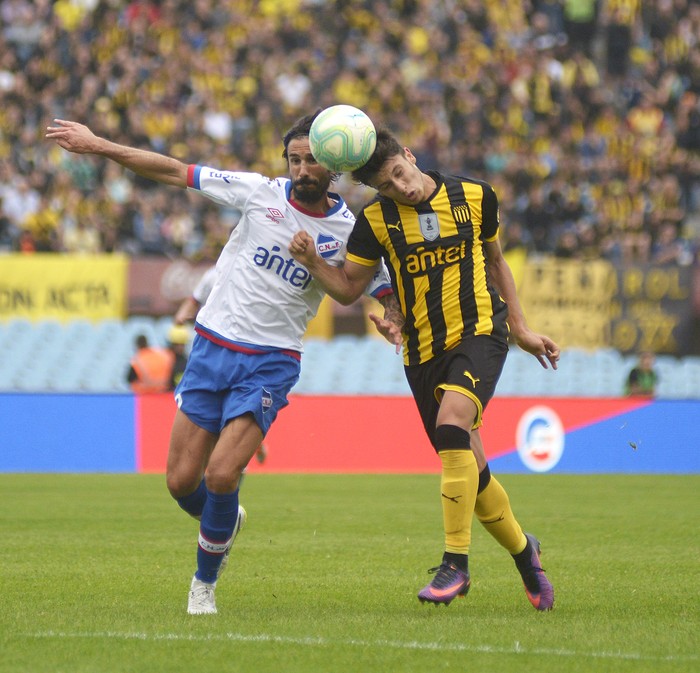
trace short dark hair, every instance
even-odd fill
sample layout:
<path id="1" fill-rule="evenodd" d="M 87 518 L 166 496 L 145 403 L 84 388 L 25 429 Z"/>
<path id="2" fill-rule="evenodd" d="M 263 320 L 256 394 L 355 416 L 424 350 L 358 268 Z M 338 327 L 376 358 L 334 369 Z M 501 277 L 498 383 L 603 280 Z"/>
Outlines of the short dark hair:
<path id="1" fill-rule="evenodd" d="M 372 186 L 370 183 L 379 172 L 386 161 L 395 156 L 405 154 L 404 148 L 388 128 L 380 126 L 377 130 L 377 140 L 376 147 L 369 161 L 361 167 L 352 172 L 351 176 L 354 181 L 368 186 Z"/>
<path id="2" fill-rule="evenodd" d="M 315 119 L 322 110 L 322 108 L 318 108 L 315 112 L 304 116 L 298 119 L 286 133 L 283 138 L 284 151 L 282 155 L 284 159 L 288 159 L 288 146 L 291 141 L 296 138 L 309 136 L 311 125 Z"/>

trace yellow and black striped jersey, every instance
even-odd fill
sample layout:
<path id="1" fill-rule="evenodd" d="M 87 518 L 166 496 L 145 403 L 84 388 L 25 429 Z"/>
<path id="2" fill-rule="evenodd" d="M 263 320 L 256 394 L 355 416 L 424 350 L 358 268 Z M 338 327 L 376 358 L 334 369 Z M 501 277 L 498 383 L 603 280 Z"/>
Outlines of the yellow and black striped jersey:
<path id="1" fill-rule="evenodd" d="M 358 218 L 347 245 L 349 261 L 368 266 L 383 258 L 391 276 L 393 288 L 406 318 L 404 333 L 404 364 L 409 365 L 421 364 L 454 347 L 467 336 L 492 335 L 506 340 L 508 332 L 506 304 L 488 282 L 483 243 L 497 238 L 499 226 L 498 203 L 493 187 L 482 181 L 427 171 L 438 187 L 427 200 L 416 206 L 408 206 L 380 196 L 364 207 Z"/>

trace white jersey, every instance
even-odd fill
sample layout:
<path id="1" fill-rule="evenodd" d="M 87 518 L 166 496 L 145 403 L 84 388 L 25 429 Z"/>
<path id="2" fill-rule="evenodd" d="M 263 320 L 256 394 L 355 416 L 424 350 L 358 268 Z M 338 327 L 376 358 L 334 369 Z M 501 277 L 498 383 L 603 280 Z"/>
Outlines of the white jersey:
<path id="1" fill-rule="evenodd" d="M 303 352 L 302 339 L 309 321 L 316 313 L 325 293 L 306 268 L 294 259 L 287 248 L 295 232 L 306 230 L 315 241 L 318 254 L 331 265 L 342 266 L 346 256 L 346 244 L 355 223 L 355 217 L 339 195 L 330 194 L 337 203 L 323 216 L 309 212 L 290 202 L 292 184 L 288 178 L 268 178 L 256 173 L 223 171 L 191 164 L 188 171 L 188 188 L 196 190 L 217 202 L 237 208 L 243 214 L 217 260 L 214 286 L 197 318 L 198 325 L 204 328 L 204 335 L 219 341 L 290 350 Z M 383 265 L 366 291 L 377 298 L 390 291 L 390 279 Z"/>

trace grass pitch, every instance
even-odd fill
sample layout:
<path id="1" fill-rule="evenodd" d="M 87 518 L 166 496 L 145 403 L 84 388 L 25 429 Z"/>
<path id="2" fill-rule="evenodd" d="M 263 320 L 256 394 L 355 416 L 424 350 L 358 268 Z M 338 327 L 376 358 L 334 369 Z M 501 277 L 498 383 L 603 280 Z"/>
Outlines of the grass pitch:
<path id="1" fill-rule="evenodd" d="M 538 613 L 529 605 L 510 557 L 476 523 L 470 559 L 472 590 L 446 608 L 419 604 L 415 594 L 431 578 L 425 571 L 440 561 L 442 545 L 438 476 L 296 476 L 255 474 L 245 478 L 242 500 L 250 514 L 217 590 L 218 616 L 187 616 L 187 591 L 194 568 L 197 526 L 169 498 L 161 475 L 0 475 L 1 588 L 0 611 L 0 673 L 190 673 L 204 671 L 311 673 L 349 672 L 424 673 L 439 671 L 674 673 L 700 670 L 698 639 L 700 574 L 697 512 L 700 476 L 569 476 L 555 475 L 501 476 L 520 522 L 542 540 L 542 561 L 555 587 L 556 603 L 552 613 Z"/>

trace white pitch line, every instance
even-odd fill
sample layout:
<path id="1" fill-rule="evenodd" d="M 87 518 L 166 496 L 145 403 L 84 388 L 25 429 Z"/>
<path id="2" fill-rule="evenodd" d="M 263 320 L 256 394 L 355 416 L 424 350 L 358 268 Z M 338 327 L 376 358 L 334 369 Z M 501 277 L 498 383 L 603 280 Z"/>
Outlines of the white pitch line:
<path id="1" fill-rule="evenodd" d="M 349 639 L 331 640 L 319 637 L 293 637 L 268 634 L 247 635 L 239 633 L 207 634 L 202 635 L 169 633 L 161 634 L 114 632 L 76 632 L 45 631 L 23 634 L 31 638 L 117 639 L 118 640 L 232 642 L 255 643 L 259 642 L 306 646 L 319 646 L 323 647 L 346 646 L 384 648 L 446 652 L 461 652 L 491 654 L 508 654 L 564 657 L 643 661 L 663 661 L 676 662 L 699 661 L 700 655 L 648 655 L 630 652 L 600 652 L 542 648 L 527 648 L 517 641 L 511 646 L 473 645 L 453 643 L 385 640 L 363 640 Z"/>

